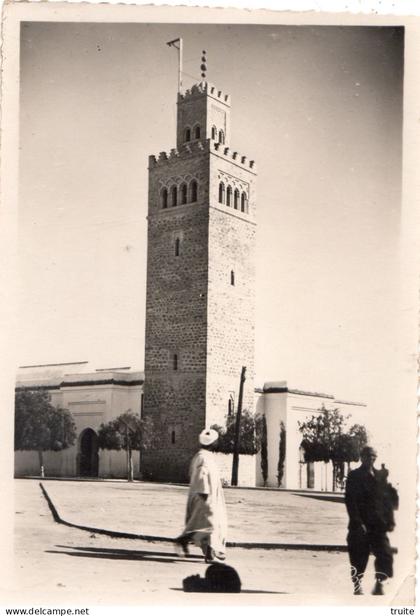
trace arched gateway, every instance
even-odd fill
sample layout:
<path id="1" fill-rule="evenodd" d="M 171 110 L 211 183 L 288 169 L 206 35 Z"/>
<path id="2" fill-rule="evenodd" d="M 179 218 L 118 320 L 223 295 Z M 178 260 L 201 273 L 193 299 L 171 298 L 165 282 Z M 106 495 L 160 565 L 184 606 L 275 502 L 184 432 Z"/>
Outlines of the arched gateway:
<path id="1" fill-rule="evenodd" d="M 81 434 L 79 438 L 79 450 L 77 458 L 77 471 L 79 476 L 86 477 L 97 477 L 98 475 L 99 460 L 98 449 L 98 437 L 95 431 L 90 428 L 86 428 Z"/>

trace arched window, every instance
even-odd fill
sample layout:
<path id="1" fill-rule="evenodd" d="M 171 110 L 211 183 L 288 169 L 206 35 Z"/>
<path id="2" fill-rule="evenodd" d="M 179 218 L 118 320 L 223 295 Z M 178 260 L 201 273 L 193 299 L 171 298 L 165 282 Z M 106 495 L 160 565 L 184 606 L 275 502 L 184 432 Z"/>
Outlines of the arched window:
<path id="1" fill-rule="evenodd" d="M 178 238 L 176 238 L 175 243 L 175 256 L 179 256 L 180 254 L 180 239 Z"/>
<path id="2" fill-rule="evenodd" d="M 171 189 L 171 203 L 172 207 L 178 206 L 177 205 L 177 186 L 174 185 Z"/>
<path id="3" fill-rule="evenodd" d="M 193 203 L 197 201 L 198 195 L 198 185 L 196 180 L 193 180 L 190 185 L 190 202 L 192 202 Z"/>
<path id="4" fill-rule="evenodd" d="M 187 186 L 184 182 L 181 186 L 180 191 L 180 203 L 182 204 L 186 204 L 187 202 Z"/>
<path id="5" fill-rule="evenodd" d="M 224 144 L 225 142 L 225 137 L 224 132 L 223 130 L 219 130 L 219 143 Z"/>
<path id="6" fill-rule="evenodd" d="M 238 189 L 235 189 L 234 194 L 234 209 L 238 209 L 239 208 L 239 204 L 240 194 Z"/>
<path id="7" fill-rule="evenodd" d="M 231 206 L 232 204 L 232 188 L 229 184 L 227 188 L 227 193 L 226 204 L 227 206 Z"/>
<path id="8" fill-rule="evenodd" d="M 235 274 L 233 270 L 231 270 L 230 275 L 230 282 L 232 286 L 235 286 Z"/>
<path id="9" fill-rule="evenodd" d="M 179 355 L 175 354 L 173 356 L 173 370 L 178 370 L 178 356 Z"/>
<path id="10" fill-rule="evenodd" d="M 223 182 L 220 182 L 219 185 L 219 203 L 222 203 L 222 205 L 225 201 L 225 186 Z"/>
<path id="11" fill-rule="evenodd" d="M 246 212 L 247 210 L 247 200 L 246 193 L 244 192 L 242 192 L 241 197 L 241 212 Z"/>
<path id="12" fill-rule="evenodd" d="M 161 195 L 161 204 L 164 209 L 168 207 L 168 192 L 167 188 L 163 188 Z"/>
<path id="13" fill-rule="evenodd" d="M 185 133 L 185 141 L 188 142 L 191 140 L 191 130 L 190 128 L 186 128 Z"/>
<path id="14" fill-rule="evenodd" d="M 217 138 L 217 128 L 214 126 L 212 126 L 211 133 L 211 138 L 214 140 L 218 139 Z"/>
<path id="15" fill-rule="evenodd" d="M 175 444 L 175 432 L 176 431 L 172 430 L 171 435 L 171 444 Z"/>
<path id="16" fill-rule="evenodd" d="M 195 139 L 200 139 L 201 133 L 201 131 L 200 126 L 196 126 L 195 129 Z"/>

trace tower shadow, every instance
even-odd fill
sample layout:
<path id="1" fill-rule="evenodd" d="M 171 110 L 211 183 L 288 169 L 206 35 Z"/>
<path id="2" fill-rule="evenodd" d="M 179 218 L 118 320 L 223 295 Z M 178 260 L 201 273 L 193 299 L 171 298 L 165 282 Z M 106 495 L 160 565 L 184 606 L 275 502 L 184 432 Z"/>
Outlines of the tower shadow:
<path id="1" fill-rule="evenodd" d="M 62 549 L 50 550 L 46 550 L 46 553 L 57 554 L 61 554 L 69 556 L 84 558 L 93 558 L 115 560 L 142 561 L 147 561 L 165 563 L 190 562 L 194 559 L 199 561 L 203 559 L 199 555 L 186 558 L 177 556 L 176 554 L 169 552 L 150 550 L 132 550 L 116 548 L 106 548 L 78 546 L 73 546 L 57 545 L 54 547 Z"/>

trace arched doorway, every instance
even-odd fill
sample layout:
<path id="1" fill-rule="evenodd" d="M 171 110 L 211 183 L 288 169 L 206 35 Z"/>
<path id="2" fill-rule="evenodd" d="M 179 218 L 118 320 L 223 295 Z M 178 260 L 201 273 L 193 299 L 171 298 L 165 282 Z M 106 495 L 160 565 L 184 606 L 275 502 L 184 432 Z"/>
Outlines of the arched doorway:
<path id="1" fill-rule="evenodd" d="M 98 475 L 99 458 L 98 451 L 98 439 L 97 435 L 93 429 L 87 428 L 81 433 L 79 442 L 78 465 L 78 475 L 84 477 L 97 477 Z"/>

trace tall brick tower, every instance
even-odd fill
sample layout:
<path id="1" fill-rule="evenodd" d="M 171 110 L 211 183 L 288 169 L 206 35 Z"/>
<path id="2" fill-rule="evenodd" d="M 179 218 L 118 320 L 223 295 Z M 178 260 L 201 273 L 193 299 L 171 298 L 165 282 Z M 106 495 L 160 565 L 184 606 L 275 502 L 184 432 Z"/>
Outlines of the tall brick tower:
<path id="1" fill-rule="evenodd" d="M 148 239 L 145 356 L 145 382 L 143 416 L 153 418 L 156 439 L 153 448 L 142 456 L 142 470 L 145 478 L 169 481 L 183 481 L 187 479 L 190 459 L 197 449 L 198 434 L 206 426 L 216 423 L 223 425 L 230 409 L 237 404 L 241 367 L 247 367 L 243 408 L 253 409 L 254 381 L 254 342 L 256 171 L 254 162 L 230 147 L 230 97 L 205 80 L 177 96 L 177 148 L 149 159 Z"/>

